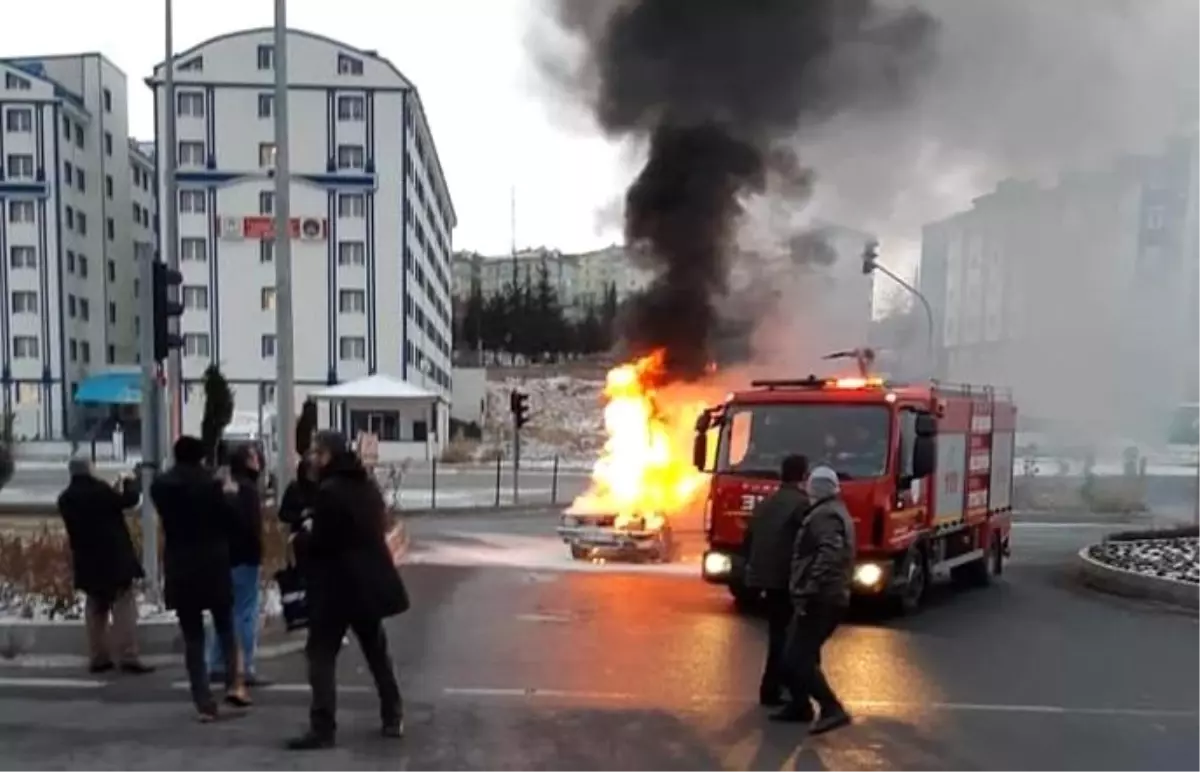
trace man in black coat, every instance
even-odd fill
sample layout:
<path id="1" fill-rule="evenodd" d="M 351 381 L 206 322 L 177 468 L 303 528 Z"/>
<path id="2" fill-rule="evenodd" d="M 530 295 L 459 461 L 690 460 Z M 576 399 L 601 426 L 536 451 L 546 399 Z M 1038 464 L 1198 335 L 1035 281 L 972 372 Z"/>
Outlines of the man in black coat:
<path id="1" fill-rule="evenodd" d="M 60 495 L 57 504 L 66 529 L 71 551 L 75 587 L 86 595 L 85 618 L 92 673 L 100 673 L 114 669 L 113 652 L 115 648 L 121 671 L 137 674 L 152 672 L 153 668 L 140 662 L 137 645 L 137 605 L 132 583 L 144 575 L 125 521 L 125 510 L 136 505 L 141 497 L 135 480 L 123 477 L 120 491 L 93 476 L 89 460 L 74 457 L 69 463 L 70 482 Z"/>
<path id="2" fill-rule="evenodd" d="M 230 664 L 226 669 L 226 702 L 237 707 L 250 705 L 241 676 L 241 659 L 237 649 L 232 620 L 233 596 L 231 574 L 230 542 L 237 527 L 237 517 L 221 485 L 203 465 L 205 449 L 198 437 L 182 436 L 174 443 L 174 466 L 154 481 L 150 494 L 161 519 L 165 543 L 164 556 L 165 596 L 167 607 L 175 610 L 185 645 L 185 660 L 193 699 L 202 722 L 217 718 L 217 706 L 210 689 L 205 658 L 204 610 L 210 612 L 225 661 Z"/>
<path id="3" fill-rule="evenodd" d="M 793 610 L 789 590 L 793 545 L 809 505 L 808 496 L 803 487 L 808 470 L 808 459 L 802 455 L 790 455 L 781 464 L 779 489 L 756 504 L 748 523 L 744 546 L 746 557 L 746 585 L 763 592 L 768 622 L 768 649 L 759 691 L 760 704 L 772 707 L 784 705 L 784 687 L 789 679 L 786 670 L 784 651 Z"/>
<path id="4" fill-rule="evenodd" d="M 379 488 L 340 433 L 327 431 L 316 436 L 311 458 L 318 471 L 319 486 L 312 501 L 312 529 L 306 572 L 308 580 L 309 630 L 306 651 L 312 697 L 309 732 L 287 743 L 290 749 L 301 750 L 332 747 L 336 733 L 336 660 L 347 629 L 353 630 L 376 685 L 380 701 L 383 736 L 401 738 L 403 731 L 401 698 L 382 620 L 406 611 L 410 602 L 386 542 L 387 518 L 386 507 Z"/>

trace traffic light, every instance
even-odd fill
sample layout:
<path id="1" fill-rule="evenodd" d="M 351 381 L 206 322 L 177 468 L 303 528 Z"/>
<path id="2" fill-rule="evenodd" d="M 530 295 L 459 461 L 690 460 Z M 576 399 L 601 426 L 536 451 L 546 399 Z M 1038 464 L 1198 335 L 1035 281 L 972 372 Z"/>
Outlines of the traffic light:
<path id="1" fill-rule="evenodd" d="M 869 275 L 876 269 L 876 262 L 879 256 L 879 244 L 875 241 L 870 241 L 865 245 L 862 257 L 862 271 L 863 275 Z"/>
<path id="2" fill-rule="evenodd" d="M 172 318 L 177 318 L 183 313 L 183 307 L 177 299 L 173 299 L 171 289 L 180 285 L 183 277 L 179 271 L 168 268 L 166 264 L 156 261 L 153 265 L 152 295 L 153 299 L 153 315 L 154 359 L 161 362 L 167 358 L 171 350 L 182 347 L 182 338 L 177 334 L 170 333 L 170 322 Z"/>
<path id="3" fill-rule="evenodd" d="M 529 420 L 529 415 L 528 394 L 517 391 L 513 391 L 510 396 L 510 409 L 514 417 L 514 422 L 517 429 L 522 428 Z"/>

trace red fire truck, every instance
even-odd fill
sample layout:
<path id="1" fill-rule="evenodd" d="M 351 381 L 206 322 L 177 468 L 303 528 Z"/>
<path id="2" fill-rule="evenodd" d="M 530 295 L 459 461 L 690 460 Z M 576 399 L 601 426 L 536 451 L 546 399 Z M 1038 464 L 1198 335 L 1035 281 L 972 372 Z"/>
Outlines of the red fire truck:
<path id="1" fill-rule="evenodd" d="M 856 525 L 858 547 L 854 583 L 855 594 L 886 598 L 906 613 L 918 609 L 931 579 L 946 574 L 973 584 L 986 584 L 1000 572 L 1009 547 L 1016 410 L 1009 396 L 989 387 L 938 383 L 897 384 L 870 377 L 823 379 L 811 377 L 800 380 L 754 381 L 750 389 L 730 394 L 724 403 L 706 411 L 697 422 L 694 451 L 695 464 L 712 475 L 704 516 L 708 547 L 701 566 L 705 581 L 726 585 L 740 605 L 755 595 L 744 585 L 743 537 L 749 515 L 757 502 L 777 488 L 780 463 L 788 454 L 805 454 L 812 464 L 830 464 L 841 478 L 843 496 Z"/>

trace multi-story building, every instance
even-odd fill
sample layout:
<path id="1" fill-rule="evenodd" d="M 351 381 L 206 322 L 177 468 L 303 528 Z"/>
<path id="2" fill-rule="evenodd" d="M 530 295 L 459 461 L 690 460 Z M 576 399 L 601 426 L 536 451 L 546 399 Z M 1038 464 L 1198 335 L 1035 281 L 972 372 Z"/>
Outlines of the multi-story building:
<path id="1" fill-rule="evenodd" d="M 130 139 L 129 143 L 130 175 L 132 260 L 109 264 L 110 278 L 121 290 L 121 296 L 131 298 L 135 301 L 125 307 L 110 301 L 108 311 L 110 320 L 129 334 L 125 337 L 132 351 L 109 350 L 110 361 L 129 362 L 140 362 L 139 339 L 142 321 L 139 312 L 138 299 L 142 292 L 139 270 L 140 265 L 155 258 L 158 232 L 157 189 L 153 144 Z"/>
<path id="2" fill-rule="evenodd" d="M 403 379 L 449 397 L 451 381 L 451 244 L 456 215 L 416 86 L 380 55 L 313 34 L 292 29 L 288 32 L 293 296 L 297 401 L 319 388 L 377 373 Z M 161 63 L 147 82 L 155 90 L 158 169 L 164 152 L 176 153 L 179 194 L 178 243 L 181 271 L 184 397 L 183 429 L 194 432 L 202 414 L 199 379 L 210 362 L 219 362 L 235 393 L 236 410 L 254 411 L 273 406 L 275 369 L 275 269 L 273 261 L 274 61 L 272 29 L 243 30 L 209 40 L 176 56 L 174 105 L 165 98 Z M 177 147 L 165 148 L 161 141 L 172 115 L 176 122 Z"/>
<path id="3" fill-rule="evenodd" d="M 125 74 L 100 54 L 0 59 L 0 201 L 4 202 L 0 225 L 0 333 L 0 377 L 3 406 L 16 438 L 61 438 L 70 434 L 78 415 L 71 398 L 86 375 L 114 362 L 129 361 L 133 332 L 130 313 L 133 303 L 123 278 L 132 272 L 131 176 Z"/>
<path id="4" fill-rule="evenodd" d="M 1178 402 L 1195 400 L 1197 369 L 1197 283 L 1197 143 L 1194 137 L 1173 141 L 1161 154 L 1120 158 L 1106 169 L 1068 174 L 1052 187 L 1017 181 L 1002 182 L 994 192 L 976 199 L 972 209 L 925 227 L 919 285 L 935 311 L 935 339 L 941 375 L 951 380 L 978 380 L 1013 386 L 1026 417 L 1131 436 L 1158 423 Z"/>

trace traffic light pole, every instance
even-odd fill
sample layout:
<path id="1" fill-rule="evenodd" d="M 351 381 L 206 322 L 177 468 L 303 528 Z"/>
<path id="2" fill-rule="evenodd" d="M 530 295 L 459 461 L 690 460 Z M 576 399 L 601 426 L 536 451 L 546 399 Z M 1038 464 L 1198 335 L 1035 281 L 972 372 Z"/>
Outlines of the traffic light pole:
<path id="1" fill-rule="evenodd" d="M 156 605 L 159 600 L 158 550 L 146 547 L 158 543 L 156 514 L 149 493 L 151 485 L 165 455 L 161 443 L 162 414 L 158 370 L 154 352 L 154 257 L 150 256 L 138 262 L 139 282 L 144 289 L 139 295 L 139 313 L 140 317 L 139 352 L 142 367 L 141 432 L 142 465 L 140 472 L 142 495 L 140 514 L 142 539 L 142 559 L 147 600 Z"/>
<path id="2" fill-rule="evenodd" d="M 513 506 L 519 505 L 519 476 L 521 449 L 521 431 L 519 423 L 519 415 L 513 412 L 513 450 L 514 454 L 513 467 Z"/>
<path id="3" fill-rule="evenodd" d="M 275 73 L 274 107 L 275 137 L 274 254 L 276 286 L 275 301 L 276 331 L 276 414 L 275 419 L 276 459 L 276 501 L 292 478 L 294 470 L 292 459 L 295 431 L 294 348 L 292 302 L 291 240 L 288 75 L 286 0 L 275 0 L 273 65 Z"/>

